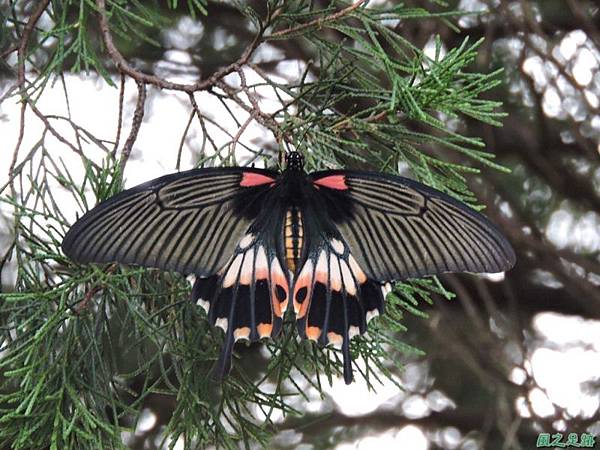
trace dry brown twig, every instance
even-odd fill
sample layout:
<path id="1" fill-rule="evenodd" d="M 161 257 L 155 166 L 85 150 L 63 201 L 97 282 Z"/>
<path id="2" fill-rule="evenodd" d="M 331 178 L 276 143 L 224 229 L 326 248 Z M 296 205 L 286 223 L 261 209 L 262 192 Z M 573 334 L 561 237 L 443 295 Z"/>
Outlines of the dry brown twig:
<path id="1" fill-rule="evenodd" d="M 325 17 L 320 17 L 309 22 L 273 33 L 269 35 L 268 39 L 277 39 L 298 33 L 313 27 L 319 28 L 331 22 L 348 15 L 366 3 L 366 0 L 360 0 L 355 3 L 337 12 Z"/>
<path id="2" fill-rule="evenodd" d="M 268 21 L 259 30 L 252 41 L 246 48 L 238 59 L 217 71 L 207 78 L 191 84 L 176 83 L 157 76 L 141 72 L 130 65 L 116 47 L 110 30 L 108 13 L 106 7 L 106 0 L 96 0 L 99 17 L 99 27 L 106 50 L 117 69 L 123 75 L 128 75 L 138 82 L 153 85 L 162 89 L 174 90 L 188 93 L 193 101 L 192 106 L 198 117 L 205 132 L 202 116 L 191 94 L 200 91 L 210 91 L 217 86 L 233 99 L 236 103 L 250 114 L 250 118 L 242 127 L 241 134 L 251 121 L 255 120 L 272 131 L 278 136 L 280 135 L 278 124 L 272 117 L 261 111 L 258 102 L 248 91 L 242 67 L 249 64 L 252 56 L 261 43 L 272 38 L 281 38 L 299 33 L 312 27 L 320 27 L 346 16 L 365 4 L 367 0 L 361 0 L 341 10 L 331 14 L 300 25 L 275 32 L 265 37 L 263 32 L 269 25 Z M 237 95 L 238 91 L 224 82 L 224 77 L 235 72 L 239 75 L 242 86 L 242 91 L 246 94 L 250 105 Z M 270 15 L 268 20 L 272 20 L 276 16 Z M 236 138 L 233 143 L 235 148 Z"/>
<path id="3" fill-rule="evenodd" d="M 138 87 L 138 96 L 132 122 L 132 127 L 129 135 L 125 143 L 121 154 L 120 163 L 120 171 L 121 177 L 124 171 L 125 166 L 129 158 L 143 120 L 146 97 L 146 84 L 142 81 L 137 81 Z"/>
<path id="4" fill-rule="evenodd" d="M 192 84 L 184 84 L 172 82 L 159 77 L 141 72 L 132 67 L 126 60 L 115 46 L 110 29 L 109 24 L 105 0 L 97 0 L 96 5 L 98 9 L 99 17 L 99 24 L 104 44 L 109 55 L 119 71 L 130 76 L 139 82 L 154 85 L 160 88 L 180 91 L 190 93 L 198 91 L 207 90 L 215 86 L 216 82 L 222 79 L 229 74 L 237 70 L 249 61 L 254 51 L 261 44 L 263 29 L 259 30 L 252 42 L 244 51 L 238 60 L 217 71 L 209 77 L 203 80 L 199 80 Z"/>
<path id="5" fill-rule="evenodd" d="M 50 2 L 50 0 L 42 0 L 37 6 L 32 13 L 27 23 L 24 28 L 18 48 L 17 84 L 21 97 L 21 103 L 19 133 L 13 154 L 13 158 L 9 167 L 9 176 L 12 176 L 18 157 L 19 150 L 23 141 L 25 130 L 25 115 L 28 102 L 25 91 L 25 85 L 26 81 L 25 72 L 25 63 L 27 56 L 27 51 L 28 45 L 33 29 Z"/>

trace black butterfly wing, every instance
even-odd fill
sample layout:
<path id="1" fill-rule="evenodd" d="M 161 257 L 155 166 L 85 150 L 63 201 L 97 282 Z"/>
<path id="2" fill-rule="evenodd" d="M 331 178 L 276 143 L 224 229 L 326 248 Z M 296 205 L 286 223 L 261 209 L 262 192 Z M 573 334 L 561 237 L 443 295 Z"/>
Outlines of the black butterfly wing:
<path id="1" fill-rule="evenodd" d="M 221 168 L 217 169 L 198 169 L 165 176 L 125 191 L 96 206 L 73 225 L 65 237 L 62 247 L 66 255 L 78 262 L 108 262 L 131 263 L 198 275 L 192 290 L 192 299 L 206 309 L 211 324 L 221 327 L 225 333 L 225 341 L 217 371 L 221 376 L 229 371 L 233 342 L 243 338 L 252 340 L 277 335 L 288 297 L 288 279 L 283 270 L 277 250 L 279 234 L 270 231 L 281 227 L 285 209 L 281 212 L 272 204 L 278 198 L 277 172 L 267 170 L 239 168 Z"/>
<path id="2" fill-rule="evenodd" d="M 288 303 L 289 282 L 274 245 L 278 235 L 268 229 L 254 226 L 240 240 L 228 262 L 215 274 L 209 277 L 197 278 L 192 291 L 192 300 L 206 309 L 211 324 L 221 327 L 225 333 L 225 341 L 218 366 L 219 378 L 230 371 L 231 364 L 231 354 L 234 343 L 240 339 L 255 341 L 261 338 L 277 336 L 281 328 L 282 318 Z M 279 212 L 271 210 L 274 219 L 284 217 Z"/>
<path id="3" fill-rule="evenodd" d="M 373 278 L 380 281 L 400 280 L 448 272 L 501 272 L 509 269 L 515 264 L 515 254 L 510 244 L 496 226 L 485 217 L 464 204 L 441 192 L 409 179 L 386 174 L 352 171 L 328 171 L 312 174 L 311 179 L 325 199 L 328 211 L 362 268 Z"/>
<path id="4" fill-rule="evenodd" d="M 244 168 L 217 168 L 213 169 L 196 169 L 165 176 L 125 191 L 97 205 L 74 224 L 65 237 L 62 246 L 64 253 L 72 259 L 82 263 L 98 263 L 111 262 L 130 263 L 205 276 L 214 274 L 227 262 L 238 242 L 260 212 L 264 198 L 277 177 L 277 173 L 267 170 Z"/>
<path id="5" fill-rule="evenodd" d="M 292 298 L 299 332 L 301 336 L 324 345 L 331 344 L 342 349 L 344 366 L 344 376 L 346 383 L 352 382 L 352 374 L 349 344 L 351 338 L 366 331 L 368 321 L 383 311 L 384 292 L 378 282 L 368 278 L 357 262 L 343 238 L 324 214 L 322 209 L 306 207 L 304 217 L 307 254 L 303 264 L 295 279 Z"/>
<path id="6" fill-rule="evenodd" d="M 338 171 L 315 172 L 309 176 L 308 196 L 310 200 L 304 209 L 306 255 L 293 287 L 294 308 L 301 336 L 323 343 L 341 346 L 344 358 L 344 378 L 348 384 L 352 379 L 352 374 L 349 341 L 355 335 L 364 333 L 369 320 L 383 311 L 385 295 L 391 290 L 390 282 L 446 272 L 496 272 L 509 269 L 515 262 L 514 251 L 496 227 L 483 216 L 445 194 L 405 178 L 362 172 Z"/>

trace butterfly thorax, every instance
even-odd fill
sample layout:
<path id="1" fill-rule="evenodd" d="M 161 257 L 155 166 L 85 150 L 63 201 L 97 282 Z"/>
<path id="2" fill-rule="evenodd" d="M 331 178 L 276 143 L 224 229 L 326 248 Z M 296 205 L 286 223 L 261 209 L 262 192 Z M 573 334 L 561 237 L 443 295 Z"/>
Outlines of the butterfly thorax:
<path id="1" fill-rule="evenodd" d="M 302 168 L 302 163 L 301 159 L 288 158 L 288 164 L 280 179 L 280 191 L 285 205 L 282 231 L 284 251 L 283 256 L 287 269 L 293 274 L 295 274 L 300 262 L 305 242 L 304 235 L 303 207 L 305 194 L 306 176 Z"/>

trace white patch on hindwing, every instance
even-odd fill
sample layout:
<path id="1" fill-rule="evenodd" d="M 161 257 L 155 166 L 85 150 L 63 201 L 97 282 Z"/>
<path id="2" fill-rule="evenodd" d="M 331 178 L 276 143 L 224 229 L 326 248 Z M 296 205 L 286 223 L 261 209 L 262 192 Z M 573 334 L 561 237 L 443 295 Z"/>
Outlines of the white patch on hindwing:
<path id="1" fill-rule="evenodd" d="M 208 314 L 210 307 L 210 302 L 201 298 L 198 298 L 195 304 L 203 308 L 206 312 Z"/>
<path id="2" fill-rule="evenodd" d="M 224 318 L 219 318 L 215 321 L 215 325 L 223 329 L 224 332 L 226 333 L 228 329 L 228 319 L 223 317 Z"/>
<path id="3" fill-rule="evenodd" d="M 236 283 L 243 258 L 243 253 L 241 253 L 235 256 L 228 269 L 222 283 L 222 288 L 227 288 L 231 286 Z"/>
<path id="4" fill-rule="evenodd" d="M 331 248 L 339 255 L 343 255 L 345 250 L 344 244 L 340 241 L 338 239 L 332 238 L 330 241 Z"/>
<path id="5" fill-rule="evenodd" d="M 348 335 L 349 339 L 351 339 L 355 336 L 359 335 L 360 333 L 359 327 L 355 326 L 350 326 L 348 330 Z"/>
<path id="6" fill-rule="evenodd" d="M 383 295 L 384 301 L 386 297 L 392 290 L 392 284 L 388 282 L 381 286 L 381 290 Z"/>
<path id="7" fill-rule="evenodd" d="M 322 283 L 326 284 L 328 277 L 328 266 L 327 255 L 325 251 L 321 249 L 317 262 L 315 269 L 316 273 L 316 280 Z"/>
<path id="8" fill-rule="evenodd" d="M 341 275 L 340 271 L 339 258 L 333 255 L 330 255 L 330 271 L 329 269 L 330 277 L 330 281 L 331 289 L 338 292 L 342 291 L 342 282 Z"/>
<path id="9" fill-rule="evenodd" d="M 379 316 L 379 312 L 377 309 L 373 309 L 373 310 L 367 312 L 366 315 L 366 320 L 367 324 L 374 318 L 378 316 Z"/>
<path id="10" fill-rule="evenodd" d="M 265 250 L 262 245 L 257 248 L 255 265 L 256 275 L 256 279 L 264 279 L 268 277 L 268 262 Z"/>
<path id="11" fill-rule="evenodd" d="M 330 344 L 334 346 L 336 348 L 341 348 L 341 347 L 343 343 L 343 338 L 341 335 L 334 332 L 329 332 L 327 333 L 328 345 Z"/>
<path id="12" fill-rule="evenodd" d="M 254 255 L 254 250 L 255 249 L 251 248 L 246 251 L 240 272 L 240 276 L 239 283 L 243 285 L 250 285 L 252 282 L 253 271 Z"/>
<path id="13" fill-rule="evenodd" d="M 348 260 L 348 261 L 350 269 L 358 283 L 361 284 L 365 283 L 367 281 L 367 277 L 366 275 L 360 267 L 356 260 L 351 253 L 350 255 L 349 253 Z"/>
<path id="14" fill-rule="evenodd" d="M 241 250 L 244 250 L 250 246 L 254 241 L 254 235 L 250 234 L 247 234 L 240 240 L 238 245 Z"/>

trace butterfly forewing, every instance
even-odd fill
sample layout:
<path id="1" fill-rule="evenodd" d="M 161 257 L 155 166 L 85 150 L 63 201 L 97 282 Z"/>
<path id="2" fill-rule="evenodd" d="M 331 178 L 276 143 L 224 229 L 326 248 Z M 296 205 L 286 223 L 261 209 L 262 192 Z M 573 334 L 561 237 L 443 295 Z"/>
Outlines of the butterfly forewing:
<path id="1" fill-rule="evenodd" d="M 382 281 L 398 280 L 448 272 L 499 272 L 509 269 L 515 262 L 514 251 L 499 230 L 487 219 L 470 208 L 445 194 L 408 179 L 389 175 L 350 171 L 328 171 L 312 175 L 314 182 L 325 199 L 327 209 L 360 265 L 374 279 Z"/>
<path id="2" fill-rule="evenodd" d="M 201 275 L 211 275 L 221 268 L 230 257 L 240 239 L 261 210 L 264 197 L 278 173 L 256 169 L 224 168 L 220 169 L 197 169 L 163 177 L 123 192 L 102 203 L 82 217 L 68 232 L 62 246 L 65 253 L 74 260 L 85 263 L 92 262 L 113 262 L 130 263 Z"/>

